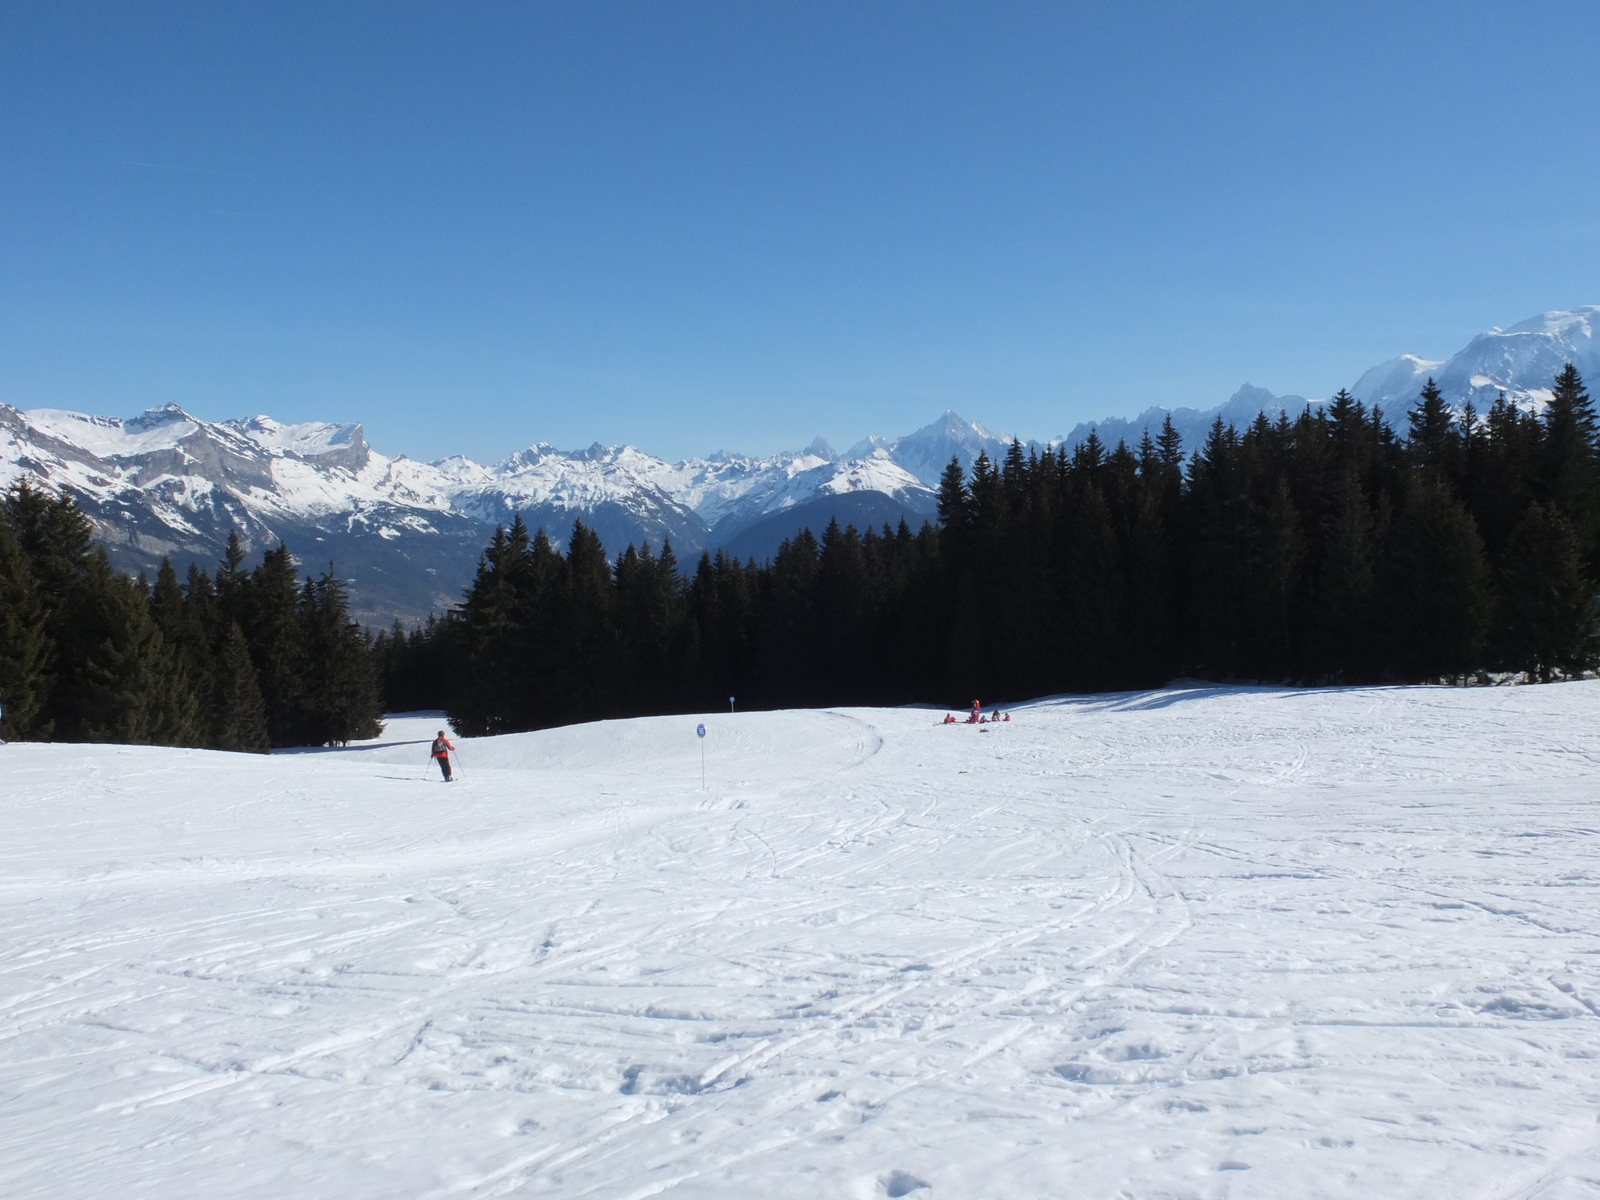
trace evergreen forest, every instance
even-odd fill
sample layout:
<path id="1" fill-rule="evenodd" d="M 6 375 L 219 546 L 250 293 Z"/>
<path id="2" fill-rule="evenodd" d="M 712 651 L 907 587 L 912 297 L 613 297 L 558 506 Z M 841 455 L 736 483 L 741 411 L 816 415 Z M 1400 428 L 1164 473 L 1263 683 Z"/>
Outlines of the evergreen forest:
<path id="1" fill-rule="evenodd" d="M 1537 415 L 1499 398 L 1487 412 L 1452 412 L 1430 379 L 1400 430 L 1346 393 L 1293 419 L 1260 417 L 1243 431 L 1218 423 L 1188 458 L 1170 423 L 1132 448 L 1088 439 L 1074 448 L 1027 453 L 1015 442 L 1001 462 L 950 463 L 938 489 L 938 527 L 801 530 L 764 564 L 707 554 L 685 572 L 669 547 L 629 546 L 614 561 L 580 520 L 562 551 L 518 520 L 496 532 L 460 607 L 418 629 L 384 631 L 373 643 L 391 708 L 445 707 L 459 732 L 475 736 L 608 717 L 740 708 L 1010 701 L 1048 694 L 1154 687 L 1181 676 L 1308 685 L 1573 678 L 1598 665 L 1596 592 L 1600 590 L 1600 456 L 1593 403 L 1570 364 L 1553 382 L 1553 397 Z"/>
<path id="2" fill-rule="evenodd" d="M 184 580 L 165 562 L 153 582 L 115 572 L 74 500 L 18 483 L 0 503 L 0 734 L 9 739 L 119 741 L 255 751 L 376 736 L 381 712 L 441 707 L 468 737 L 612 717 L 743 708 L 931 702 L 955 708 L 1050 694 L 1154 687 L 1178 677 L 1310 685 L 1398 682 L 1554 681 L 1600 667 L 1600 431 L 1580 375 L 1568 365 L 1538 414 L 1500 399 L 1486 412 L 1452 411 L 1430 380 L 1400 428 L 1345 393 L 1296 417 L 1214 428 L 1190 454 L 1169 423 L 1132 447 L 1098 442 L 1033 453 L 1015 442 L 1000 462 L 950 463 L 938 488 L 938 525 L 801 530 L 764 564 L 709 553 L 685 570 L 669 547 L 630 546 L 613 559 L 590 528 L 575 522 L 564 552 L 519 519 L 495 531 L 460 605 L 420 627 L 367 634 L 348 615 L 343 583 L 330 571 L 304 579 L 282 544 L 249 568 L 236 534 L 213 574 L 191 564 Z"/>
<path id="3" fill-rule="evenodd" d="M 153 583 L 112 570 L 104 550 L 92 544 L 92 526 L 71 497 L 46 493 L 22 481 L 0 501 L 0 734 L 10 740 L 90 741 L 185 746 L 260 752 L 279 746 L 337 743 L 378 735 L 382 705 L 371 638 L 348 617 L 343 583 L 329 572 L 301 582 L 288 550 L 280 544 L 248 571 L 236 532 L 214 577 L 192 564 L 183 583 L 165 560 Z"/>

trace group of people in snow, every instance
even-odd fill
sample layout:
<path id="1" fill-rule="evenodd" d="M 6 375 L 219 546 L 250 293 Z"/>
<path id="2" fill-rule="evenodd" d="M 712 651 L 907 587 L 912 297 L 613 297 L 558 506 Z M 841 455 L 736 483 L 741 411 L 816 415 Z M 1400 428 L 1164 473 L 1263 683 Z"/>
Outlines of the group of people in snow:
<path id="1" fill-rule="evenodd" d="M 947 725 L 952 725 L 960 723 L 977 724 L 1009 722 L 1011 718 L 1009 714 L 996 709 L 988 717 L 984 717 L 981 712 L 981 701 L 974 699 L 968 719 L 964 722 L 959 722 L 953 714 L 947 714 L 942 724 Z"/>

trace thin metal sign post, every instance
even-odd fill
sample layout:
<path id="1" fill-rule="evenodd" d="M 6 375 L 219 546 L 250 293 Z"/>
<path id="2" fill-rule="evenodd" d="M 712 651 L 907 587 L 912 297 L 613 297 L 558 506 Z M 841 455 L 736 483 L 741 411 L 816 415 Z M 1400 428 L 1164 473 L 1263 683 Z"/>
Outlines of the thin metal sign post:
<path id="1" fill-rule="evenodd" d="M 700 740 L 700 744 L 702 755 L 702 791 L 706 790 L 705 738 L 706 736 L 706 726 L 702 723 L 697 725 L 697 736 Z"/>

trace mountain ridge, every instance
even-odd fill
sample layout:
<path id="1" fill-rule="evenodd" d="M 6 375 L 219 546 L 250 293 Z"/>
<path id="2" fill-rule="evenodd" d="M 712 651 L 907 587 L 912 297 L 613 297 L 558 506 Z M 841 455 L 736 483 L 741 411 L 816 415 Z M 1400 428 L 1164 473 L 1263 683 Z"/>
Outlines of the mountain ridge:
<path id="1" fill-rule="evenodd" d="M 629 444 L 563 451 L 543 442 L 525 447 L 488 466 L 458 455 L 427 463 L 374 451 L 359 423 L 281 423 L 264 414 L 210 423 L 171 403 L 127 419 L 46 408 L 24 410 L 0 403 L 0 486 L 25 476 L 76 495 L 119 567 L 150 571 L 166 555 L 179 567 L 215 562 L 232 528 L 253 552 L 282 539 L 306 568 L 330 561 L 351 583 L 353 610 L 363 621 L 386 624 L 395 615 L 414 620 L 455 603 L 492 528 L 519 515 L 562 545 L 576 518 L 587 522 L 613 555 L 629 543 L 671 541 L 681 559 L 718 547 L 760 558 L 801 527 L 832 519 L 918 524 L 934 515 L 937 479 L 953 457 L 966 469 L 981 454 L 998 461 L 1013 439 L 948 410 L 924 427 L 897 438 L 867 437 L 840 455 L 820 436 L 804 449 L 761 457 L 724 451 L 671 463 Z M 1452 405 L 1484 407 L 1502 390 L 1517 404 L 1538 407 L 1548 398 L 1549 379 L 1569 360 L 1589 379 L 1600 377 L 1600 305 L 1552 311 L 1478 336 L 1447 361 L 1403 355 L 1365 371 L 1350 391 L 1398 421 L 1426 378 L 1434 377 Z M 1320 401 L 1245 384 L 1215 409 L 1151 407 L 1137 416 L 1081 423 L 1064 436 L 1023 442 L 1032 451 L 1079 444 L 1093 432 L 1108 448 L 1156 432 L 1169 417 L 1191 452 L 1217 419 L 1242 426 L 1260 413 L 1295 415 Z"/>

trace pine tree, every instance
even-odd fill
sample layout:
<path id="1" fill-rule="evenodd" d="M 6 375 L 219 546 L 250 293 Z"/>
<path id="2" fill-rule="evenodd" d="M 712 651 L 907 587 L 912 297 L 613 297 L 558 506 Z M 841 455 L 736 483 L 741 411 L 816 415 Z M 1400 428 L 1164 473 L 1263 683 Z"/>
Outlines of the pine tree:
<path id="1" fill-rule="evenodd" d="M 1164 485 L 1175 485 L 1181 478 L 1183 463 L 1182 440 L 1172 423 L 1171 415 L 1167 414 L 1164 418 L 1161 432 L 1157 439 L 1157 454 L 1160 472 Z"/>
<path id="2" fill-rule="evenodd" d="M 308 666 L 303 623 L 300 617 L 300 593 L 294 561 L 283 543 L 268 551 L 245 583 L 239 580 L 226 562 L 219 572 L 224 613 L 239 621 L 250 649 L 266 711 L 269 735 L 274 746 L 319 744 L 318 731 L 309 720 L 304 687 Z"/>
<path id="3" fill-rule="evenodd" d="M 764 679 L 782 680 L 798 704 L 816 703 L 826 681 L 820 679 L 815 618 L 816 582 L 820 553 L 818 543 L 809 529 L 801 529 L 793 539 L 784 539 L 768 569 L 758 575 L 759 589 L 757 604 L 761 611 L 754 655 L 758 675 Z"/>
<path id="4" fill-rule="evenodd" d="M 571 718 L 590 719 L 603 714 L 616 686 L 617 649 L 614 578 L 602 544 L 597 534 L 577 519 L 568 542 L 564 594 L 560 600 L 560 617 L 566 636 L 556 704 L 563 706 Z"/>
<path id="5" fill-rule="evenodd" d="M 615 577 L 620 650 L 623 667 L 618 677 L 619 697 L 623 712 L 642 714 L 671 711 L 675 704 L 673 693 L 680 677 L 685 615 L 681 584 L 670 542 L 664 541 L 659 559 L 646 541 L 638 551 L 631 544 L 616 564 Z"/>
<path id="6" fill-rule="evenodd" d="M 1439 389 L 1430 376 L 1421 391 L 1418 403 L 1408 414 L 1409 429 L 1408 450 L 1414 462 L 1421 468 L 1440 472 L 1453 482 L 1459 454 L 1459 434 L 1454 418 Z"/>
<path id="7" fill-rule="evenodd" d="M 1170 549 L 1161 518 L 1160 482 L 1159 475 L 1136 496 L 1122 556 L 1124 595 L 1119 607 L 1122 627 L 1121 644 L 1126 647 L 1127 659 L 1118 674 L 1126 684 L 1136 687 L 1156 687 L 1171 679 L 1174 632 Z M 1043 690 L 1049 690 L 1048 680 L 1036 685 Z"/>
<path id="8" fill-rule="evenodd" d="M 509 530 L 498 525 L 481 558 L 462 607 L 464 663 L 461 678 L 465 686 L 449 688 L 449 713 L 454 726 L 466 736 L 480 736 L 537 726 L 537 720 L 529 710 L 526 693 L 524 644 L 538 626 L 539 615 L 533 608 L 527 587 L 530 538 L 519 513 Z"/>
<path id="9" fill-rule="evenodd" d="M 191 567 L 190 588 L 193 598 L 185 594 L 168 559 L 163 557 L 150 598 L 151 613 L 169 651 L 174 654 L 196 697 L 209 697 L 213 690 L 212 670 L 217 649 L 214 613 L 209 611 L 208 580 L 203 585 L 197 568 Z"/>
<path id="10" fill-rule="evenodd" d="M 687 606 L 697 657 L 694 707 L 703 708 L 721 704 L 729 694 L 744 697 L 748 706 L 756 701 L 749 672 L 754 633 L 753 625 L 754 599 L 750 575 L 738 561 L 719 549 L 714 558 L 708 553 L 702 554 L 688 591 Z"/>
<path id="11" fill-rule="evenodd" d="M 198 702 L 180 662 L 167 646 L 150 612 L 145 592 L 138 583 L 113 571 L 102 549 L 91 554 L 74 617 L 83 623 L 87 648 L 70 681 L 74 721 L 71 737 L 90 741 L 197 746 L 203 743 Z"/>
<path id="12" fill-rule="evenodd" d="M 1253 650 L 1248 656 L 1247 673 L 1259 678 L 1288 679 L 1297 674 L 1301 663 L 1294 618 L 1300 591 L 1304 549 L 1299 520 L 1286 480 L 1279 476 L 1265 504 L 1261 505 L 1253 520 L 1249 590 L 1255 598 L 1255 618 L 1251 621 Z"/>
<path id="13" fill-rule="evenodd" d="M 1571 522 L 1583 548 L 1590 579 L 1600 584 L 1600 471 L 1596 413 L 1579 374 L 1569 362 L 1555 378 L 1551 398 L 1543 414 L 1543 437 L 1540 490 L 1547 503 L 1556 507 Z"/>
<path id="14" fill-rule="evenodd" d="M 1057 630 L 1063 671 L 1062 684 L 1075 691 L 1098 691 L 1112 685 L 1122 653 L 1120 640 L 1122 587 L 1117 539 L 1109 508 L 1099 488 L 1085 478 L 1078 483 L 1065 525 L 1065 535 L 1057 571 L 1061 584 Z"/>
<path id="15" fill-rule="evenodd" d="M 114 740 L 195 744 L 199 737 L 194 720 L 196 702 L 185 678 L 165 650 L 150 614 L 142 585 L 112 570 L 103 550 L 92 546 L 92 527 L 71 496 L 46 493 L 24 480 L 7 492 L 3 516 L 27 565 L 44 631 L 53 652 L 52 679 L 32 723 L 58 740 Z"/>
<path id="16" fill-rule="evenodd" d="M 1422 478 L 1414 483 L 1389 536 L 1383 578 L 1383 598 L 1390 638 L 1389 663 L 1399 678 L 1413 682 L 1462 677 L 1481 666 L 1488 616 L 1487 570 L 1480 538 L 1470 516 L 1442 482 Z"/>
<path id="17" fill-rule="evenodd" d="M 264 704 L 247 643 L 237 621 L 229 621 L 223 636 L 213 676 L 209 745 L 216 749 L 239 752 L 268 753 L 270 746 Z"/>
<path id="18" fill-rule="evenodd" d="M 1249 511 L 1249 461 L 1237 432 L 1217 418 L 1201 450 L 1195 457 L 1191 472 L 1188 522 L 1193 532 L 1187 549 L 1189 619 L 1192 625 L 1193 657 L 1203 669 L 1220 677 L 1236 676 L 1245 668 L 1252 629 L 1248 566 L 1251 558 Z"/>
<path id="19" fill-rule="evenodd" d="M 46 608 L 36 587 L 29 564 L 0 509 L 0 706 L 4 706 L 0 723 L 0 736 L 9 741 L 49 737 L 51 724 L 39 721 L 52 682 L 48 671 L 53 645 L 46 628 Z"/>
<path id="20" fill-rule="evenodd" d="M 1376 615 L 1372 609 L 1376 588 L 1375 518 L 1353 467 L 1346 467 L 1332 510 L 1323 521 L 1321 535 L 1322 553 L 1311 623 L 1311 670 L 1314 677 L 1351 683 L 1372 678 L 1376 668 L 1373 634 Z"/>
<path id="21" fill-rule="evenodd" d="M 840 527 L 836 518 L 830 520 L 821 539 L 816 578 L 814 625 L 820 679 L 825 690 L 818 696 L 822 703 L 838 703 L 859 692 L 865 680 L 872 622 L 868 584 L 869 567 L 862 541 L 853 525 Z"/>
<path id="22" fill-rule="evenodd" d="M 959 458 L 953 457 L 942 472 L 937 492 L 937 509 L 940 526 L 945 535 L 944 540 L 948 546 L 957 543 L 959 531 L 964 531 L 971 520 L 971 499 Z"/>
<path id="23" fill-rule="evenodd" d="M 1585 577 L 1578 539 L 1570 522 L 1557 509 L 1531 503 L 1509 541 L 1499 578 L 1498 644 L 1503 664 L 1541 682 L 1549 682 L 1558 672 L 1572 676 L 1594 667 L 1600 648 L 1597 638 L 1597 609 L 1592 589 Z"/>
<path id="24" fill-rule="evenodd" d="M 244 567 L 246 556 L 237 528 L 231 527 L 223 559 L 218 563 L 214 585 L 219 611 L 225 619 L 239 621 L 242 628 L 248 628 L 249 616 L 248 591 L 252 576 Z"/>
<path id="25" fill-rule="evenodd" d="M 380 692 L 367 637 L 359 625 L 349 618 L 344 582 L 337 577 L 330 562 L 329 570 L 314 580 L 307 576 L 300 598 L 299 613 L 305 670 L 301 686 L 305 735 L 308 744 L 347 745 L 350 741 L 374 738 L 382 732 Z"/>

